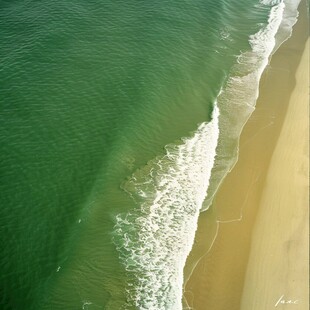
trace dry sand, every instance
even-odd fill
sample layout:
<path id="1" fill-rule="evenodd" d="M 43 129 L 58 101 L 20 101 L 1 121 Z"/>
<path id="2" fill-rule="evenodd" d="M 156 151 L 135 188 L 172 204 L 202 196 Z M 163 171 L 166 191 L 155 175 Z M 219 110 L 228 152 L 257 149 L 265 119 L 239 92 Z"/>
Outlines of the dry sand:
<path id="1" fill-rule="evenodd" d="M 288 139 L 280 144 L 288 149 L 291 139 L 296 142 L 307 139 L 304 132 L 297 134 L 297 138 L 289 136 L 281 131 L 284 119 L 286 124 L 289 117 L 294 123 L 296 116 L 291 110 L 300 87 L 307 85 L 307 80 L 300 80 L 299 73 L 296 87 L 295 73 L 302 55 L 307 37 L 308 21 L 306 13 L 306 1 L 302 1 L 300 17 L 289 40 L 283 44 L 273 57 L 261 80 L 259 97 L 256 109 L 242 132 L 240 143 L 239 160 L 220 188 L 211 209 L 201 214 L 193 250 L 188 259 L 185 274 L 189 273 L 188 268 L 200 257 L 199 262 L 185 285 L 184 295 L 190 309 L 201 310 L 240 310 L 242 301 L 242 310 L 254 309 L 261 310 L 273 309 L 275 304 L 280 297 L 305 300 L 307 296 L 295 293 L 299 285 L 293 290 L 288 290 L 289 285 L 277 286 L 282 282 L 297 283 L 297 279 L 307 279 L 307 275 L 298 275 L 302 273 L 294 263 L 294 258 L 302 256 L 299 252 L 293 253 L 299 247 L 305 251 L 306 247 L 303 234 L 299 239 L 296 227 L 306 229 L 307 223 L 306 213 L 293 211 L 293 222 L 292 219 L 292 206 L 286 207 L 286 220 L 280 220 L 280 208 L 269 213 L 270 206 L 261 211 L 257 220 L 252 242 L 251 237 L 257 213 L 262 202 L 265 206 L 275 203 L 266 193 L 277 190 L 277 196 L 284 201 L 299 201 L 297 188 L 291 197 L 293 184 L 287 184 L 290 190 L 270 185 L 276 155 L 271 159 L 276 144 L 278 153 L 285 153 L 279 150 L 280 140 Z M 266 256 L 278 258 L 277 248 L 265 248 L 259 244 L 271 239 L 284 245 L 291 256 L 288 261 L 284 255 L 282 259 L 283 277 L 272 283 L 271 279 L 274 271 L 272 266 L 264 267 L 270 263 L 265 261 Z M 269 296 L 257 293 L 256 282 L 257 278 L 262 272 L 265 276 L 264 281 L 270 281 Z M 286 224 L 288 231 L 291 226 L 295 233 L 284 237 L 282 231 L 274 231 Z M 280 179 L 294 178 L 294 173 L 283 168 Z M 290 169 L 307 169 L 306 165 L 300 167 L 300 159 L 295 159 Z M 260 222 L 264 221 L 263 216 L 270 217 L 265 235 L 265 226 L 260 229 Z M 306 151 L 298 149 L 291 154 L 300 156 Z M 299 305 L 285 305 L 296 309 L 304 309 L 301 302 Z M 308 118 L 307 108 L 304 103 L 302 114 Z M 257 298 L 256 309 L 253 305 L 253 298 Z M 277 161 L 283 164 L 288 158 Z M 286 117 L 286 111 L 290 101 L 290 107 Z M 258 266 L 256 258 L 263 264 Z M 308 191 L 304 183 L 303 191 Z M 298 179 L 303 173 L 298 172 Z M 283 256 L 283 249 L 278 253 Z M 303 124 L 305 129 L 309 123 Z M 212 244 L 211 250 L 206 249 Z M 281 132 L 281 138 L 276 142 Z M 294 185 L 301 184 L 294 181 Z M 264 289 L 263 281 L 260 285 Z M 260 234 L 264 235 L 260 240 Z M 251 246 L 251 255 L 249 260 Z"/>

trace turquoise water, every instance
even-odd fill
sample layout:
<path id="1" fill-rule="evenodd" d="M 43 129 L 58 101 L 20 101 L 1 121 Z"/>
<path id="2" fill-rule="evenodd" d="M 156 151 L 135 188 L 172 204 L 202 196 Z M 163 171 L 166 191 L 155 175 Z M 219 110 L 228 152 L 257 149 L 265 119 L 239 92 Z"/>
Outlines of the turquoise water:
<path id="1" fill-rule="evenodd" d="M 260 75 L 274 46 L 273 40 L 283 16 L 283 8 L 279 1 L 204 1 L 127 2 L 123 1 L 1 1 L 0 6 L 0 46 L 1 162 L 1 246 L 0 309 L 181 309 L 182 269 L 193 240 L 199 209 L 208 207 L 219 183 L 236 158 L 236 147 L 242 126 L 252 111 L 255 103 Z"/>

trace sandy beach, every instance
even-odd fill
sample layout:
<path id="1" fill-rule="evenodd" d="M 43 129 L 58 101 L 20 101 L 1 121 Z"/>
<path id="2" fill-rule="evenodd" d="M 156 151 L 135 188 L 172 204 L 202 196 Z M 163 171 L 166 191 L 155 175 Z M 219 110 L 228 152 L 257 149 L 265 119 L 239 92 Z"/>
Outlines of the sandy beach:
<path id="1" fill-rule="evenodd" d="M 308 51 L 304 48 L 307 37 L 308 21 L 306 13 L 306 4 L 304 0 L 300 6 L 300 16 L 294 28 L 292 37 L 282 45 L 272 58 L 271 62 L 265 71 L 260 84 L 260 94 L 255 111 L 243 130 L 240 141 L 240 150 L 238 162 L 222 184 L 210 210 L 201 214 L 193 250 L 188 259 L 187 266 L 191 265 L 195 259 L 205 251 L 184 287 L 184 295 L 189 309 L 202 310 L 224 310 L 273 309 L 278 301 L 278 309 L 307 309 L 308 253 L 308 133 L 308 68 L 309 64 Z M 213 244 L 209 250 L 205 244 Z M 282 304 L 291 300 L 293 303 Z"/>
<path id="2" fill-rule="evenodd" d="M 296 86 L 291 96 L 290 102 L 283 126 L 272 157 L 253 232 L 252 242 L 242 298 L 242 309 L 270 309 L 274 306 L 280 309 L 290 306 L 299 309 L 309 309 L 308 298 L 308 281 L 307 277 L 309 273 L 308 258 L 309 245 L 308 240 L 309 227 L 308 222 L 309 214 L 308 205 L 309 197 L 308 190 L 309 152 L 308 133 L 309 125 L 308 121 L 309 49 L 309 39 L 296 75 Z"/>

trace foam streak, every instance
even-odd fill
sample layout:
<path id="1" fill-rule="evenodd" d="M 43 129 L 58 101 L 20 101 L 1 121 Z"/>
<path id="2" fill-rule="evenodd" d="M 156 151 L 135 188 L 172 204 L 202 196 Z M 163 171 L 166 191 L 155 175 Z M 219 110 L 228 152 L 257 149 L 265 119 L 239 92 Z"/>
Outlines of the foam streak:
<path id="1" fill-rule="evenodd" d="M 219 132 L 218 125 L 219 109 L 215 105 L 211 122 L 201 124 L 198 129 L 192 137 L 183 139 L 181 145 L 167 145 L 165 156 L 153 160 L 141 170 L 135 172 L 129 181 L 124 185 L 124 189 L 131 194 L 139 204 L 141 208 L 132 213 L 117 217 L 114 240 L 121 254 L 121 258 L 129 274 L 128 290 L 128 303 L 125 307 L 135 306 L 139 309 L 148 309 L 157 310 L 166 309 L 177 310 L 182 309 L 182 296 L 183 270 L 187 256 L 192 247 L 199 213 L 206 194 L 213 165 Z"/>

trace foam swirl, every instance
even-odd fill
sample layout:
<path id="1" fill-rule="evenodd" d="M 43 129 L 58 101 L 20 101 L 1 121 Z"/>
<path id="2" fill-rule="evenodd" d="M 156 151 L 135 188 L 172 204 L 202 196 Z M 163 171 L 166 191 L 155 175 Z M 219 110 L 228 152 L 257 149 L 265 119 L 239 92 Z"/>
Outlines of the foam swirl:
<path id="1" fill-rule="evenodd" d="M 258 32 L 249 37 L 250 50 L 242 52 L 237 58 L 237 63 L 232 69 L 225 86 L 217 99 L 221 112 L 219 123 L 220 130 L 219 143 L 217 150 L 217 154 L 215 168 L 213 169 L 207 196 L 203 204 L 202 210 L 207 210 L 210 206 L 217 191 L 221 183 L 237 161 L 239 140 L 243 127 L 255 109 L 256 101 L 259 94 L 259 83 L 263 72 L 275 47 L 276 42 L 275 38 L 283 19 L 283 15 L 285 8 L 285 3 L 282 1 L 265 0 L 260 2 L 262 6 L 269 6 L 271 7 L 267 24 L 262 27 Z"/>
<path id="2" fill-rule="evenodd" d="M 131 213 L 117 216 L 114 239 L 129 276 L 128 289 L 128 302 L 125 307 L 135 306 L 139 309 L 171 309 L 175 310 L 182 309 L 182 294 L 183 270 L 187 256 L 192 247 L 200 209 L 205 198 L 214 161 L 219 132 L 218 125 L 219 109 L 215 104 L 212 120 L 208 123 L 202 123 L 192 137 L 182 139 L 182 145 L 168 145 L 164 156 L 153 160 L 144 168 L 135 172 L 130 179 L 124 184 L 124 188 L 141 207 Z"/>

